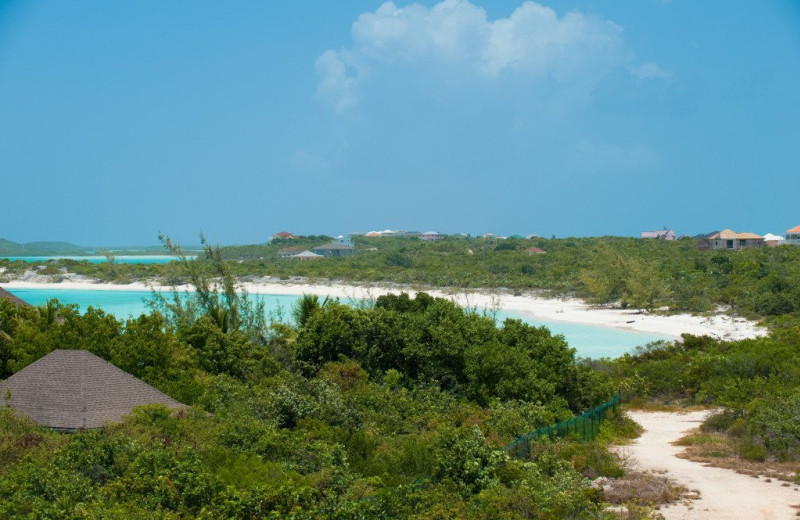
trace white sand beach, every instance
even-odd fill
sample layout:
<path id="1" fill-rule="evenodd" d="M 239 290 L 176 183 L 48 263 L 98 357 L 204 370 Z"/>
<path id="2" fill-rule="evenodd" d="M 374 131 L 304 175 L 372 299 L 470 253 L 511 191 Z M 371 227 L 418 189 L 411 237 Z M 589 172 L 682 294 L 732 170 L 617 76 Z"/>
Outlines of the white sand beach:
<path id="1" fill-rule="evenodd" d="M 546 298 L 532 294 L 512 295 L 501 291 L 481 290 L 456 290 L 448 291 L 418 288 L 388 284 L 351 284 L 339 282 L 309 283 L 304 280 L 293 280 L 283 281 L 272 278 L 247 281 L 241 285 L 251 294 L 295 295 L 311 294 L 349 299 L 371 299 L 387 293 L 398 293 L 404 291 L 413 294 L 422 290 L 434 296 L 448 298 L 465 307 L 481 309 L 513 311 L 544 321 L 557 321 L 615 328 L 679 338 L 681 334 L 708 335 L 719 339 L 736 340 L 767 335 L 767 330 L 756 323 L 742 318 L 734 318 L 721 313 L 711 316 L 697 316 L 686 314 L 666 315 L 590 305 L 580 300 L 572 298 Z M 58 283 L 51 283 L 49 276 L 33 275 L 20 280 L 4 283 L 3 287 L 9 289 L 60 289 L 118 291 L 147 290 L 169 290 L 172 288 L 143 283 L 121 284 L 100 283 L 74 275 Z"/>

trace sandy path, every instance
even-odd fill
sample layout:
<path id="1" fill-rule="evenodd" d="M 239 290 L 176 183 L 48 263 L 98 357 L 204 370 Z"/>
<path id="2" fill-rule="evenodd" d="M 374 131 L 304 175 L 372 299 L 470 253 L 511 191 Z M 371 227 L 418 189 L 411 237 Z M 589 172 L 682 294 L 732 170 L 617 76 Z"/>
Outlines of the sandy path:
<path id="1" fill-rule="evenodd" d="M 764 479 L 742 475 L 730 470 L 705 466 L 701 464 L 675 457 L 684 448 L 670 444 L 699 425 L 709 412 L 701 411 L 682 413 L 629 411 L 627 415 L 643 426 L 646 431 L 633 445 L 622 448 L 622 453 L 630 455 L 632 464 L 639 469 L 666 470 L 666 475 L 689 488 L 700 492 L 700 499 L 691 501 L 690 505 L 675 505 L 660 510 L 667 520 L 729 520 L 734 519 L 781 520 L 796 519 L 797 510 L 790 506 L 800 503 L 800 485 L 786 487 L 779 481 L 768 482 Z"/>

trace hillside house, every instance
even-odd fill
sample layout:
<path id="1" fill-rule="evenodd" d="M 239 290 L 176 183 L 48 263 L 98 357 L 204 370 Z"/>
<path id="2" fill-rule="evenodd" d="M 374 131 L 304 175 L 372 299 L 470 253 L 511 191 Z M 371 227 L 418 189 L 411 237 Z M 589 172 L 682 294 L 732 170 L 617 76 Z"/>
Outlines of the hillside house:
<path id="1" fill-rule="evenodd" d="M 341 235 L 338 235 L 333 241 L 333 243 L 338 244 L 350 246 L 354 246 L 350 235 L 345 236 Z"/>
<path id="2" fill-rule="evenodd" d="M 346 257 L 354 255 L 355 248 L 351 245 L 342 244 L 335 242 L 316 247 L 312 249 L 313 253 L 327 257 Z"/>
<path id="3" fill-rule="evenodd" d="M 772 234 L 773 233 L 768 233 L 763 236 L 764 241 L 767 246 L 771 247 L 775 247 L 781 245 L 785 243 L 785 238 L 781 236 Z"/>
<path id="4" fill-rule="evenodd" d="M 753 233 L 738 233 L 726 228 L 725 230 L 709 234 L 705 238 L 698 241 L 698 246 L 702 249 L 736 251 L 745 249 L 761 247 L 765 245 L 763 237 Z"/>
<path id="5" fill-rule="evenodd" d="M 793 228 L 786 231 L 786 237 L 785 244 L 800 245 L 800 226 L 798 226 Z"/>
<path id="6" fill-rule="evenodd" d="M 294 246 L 290 247 L 286 247 L 281 249 L 277 254 L 282 258 L 291 258 L 300 253 L 301 253 L 307 249 L 302 246 Z"/>
<path id="7" fill-rule="evenodd" d="M 423 233 L 418 237 L 422 240 L 431 241 L 437 241 L 443 238 L 443 235 L 435 231 L 427 231 Z"/>
<path id="8" fill-rule="evenodd" d="M 291 233 L 285 231 L 281 231 L 273 235 L 273 239 L 296 239 L 299 237 Z"/>
<path id="9" fill-rule="evenodd" d="M 312 251 L 305 250 L 300 253 L 291 256 L 290 258 L 294 260 L 302 261 L 323 259 L 324 257 L 323 255 L 312 252 Z"/>
<path id="10" fill-rule="evenodd" d="M 0 383 L 0 395 L 9 395 L 8 405 L 42 425 L 59 430 L 70 431 L 101 428 L 106 423 L 118 422 L 131 413 L 134 407 L 149 404 L 161 404 L 175 410 L 185 409 L 186 406 L 124 371 L 87 351 L 79 350 L 55 350 L 19 371 Z"/>
<path id="11" fill-rule="evenodd" d="M 665 229 L 663 230 L 649 231 L 645 231 L 641 233 L 641 239 L 654 239 L 672 241 L 676 240 L 677 236 L 673 229 Z"/>

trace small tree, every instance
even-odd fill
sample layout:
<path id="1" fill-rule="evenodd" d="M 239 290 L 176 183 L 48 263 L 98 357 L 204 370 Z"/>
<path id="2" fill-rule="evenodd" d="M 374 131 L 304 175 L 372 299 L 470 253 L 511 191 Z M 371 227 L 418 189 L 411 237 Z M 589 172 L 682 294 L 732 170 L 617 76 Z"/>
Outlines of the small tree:
<path id="1" fill-rule="evenodd" d="M 237 331 L 244 332 L 251 341 L 261 343 L 265 341 L 267 327 L 264 302 L 259 299 L 254 300 L 250 298 L 245 288 L 238 283 L 229 266 L 224 260 L 219 246 L 212 247 L 201 232 L 200 239 L 204 249 L 202 260 L 194 261 L 187 258 L 180 246 L 172 241 L 169 236 L 159 233 L 159 239 L 170 254 L 176 257 L 188 277 L 190 285 L 194 287 L 194 292 L 183 292 L 174 287 L 169 298 L 154 290 L 150 305 L 164 314 L 177 328 L 184 328 L 194 323 L 202 316 L 208 316 L 225 334 Z"/>

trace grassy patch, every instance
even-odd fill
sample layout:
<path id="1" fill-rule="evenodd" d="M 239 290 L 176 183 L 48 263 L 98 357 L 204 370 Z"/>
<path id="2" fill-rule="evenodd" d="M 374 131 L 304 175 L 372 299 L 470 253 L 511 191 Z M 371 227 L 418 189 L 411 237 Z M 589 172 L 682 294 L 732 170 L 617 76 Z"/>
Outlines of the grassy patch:
<path id="1" fill-rule="evenodd" d="M 637 438 L 644 432 L 643 427 L 631 419 L 623 413 L 616 413 L 606 419 L 602 424 L 598 439 L 603 442 L 618 445 L 624 445 Z"/>
<path id="2" fill-rule="evenodd" d="M 675 445 L 686 447 L 677 457 L 713 466 L 733 470 L 741 474 L 753 476 L 762 476 L 796 483 L 800 474 L 800 463 L 794 462 L 780 462 L 767 459 L 765 450 L 758 444 L 745 442 L 725 433 L 698 430 L 676 441 Z"/>
<path id="3" fill-rule="evenodd" d="M 630 471 L 622 478 L 608 480 L 604 486 L 605 501 L 611 504 L 620 505 L 631 504 L 650 507 L 677 502 L 681 499 L 681 495 L 687 491 L 686 487 L 679 484 L 661 474 L 644 471 Z"/>

